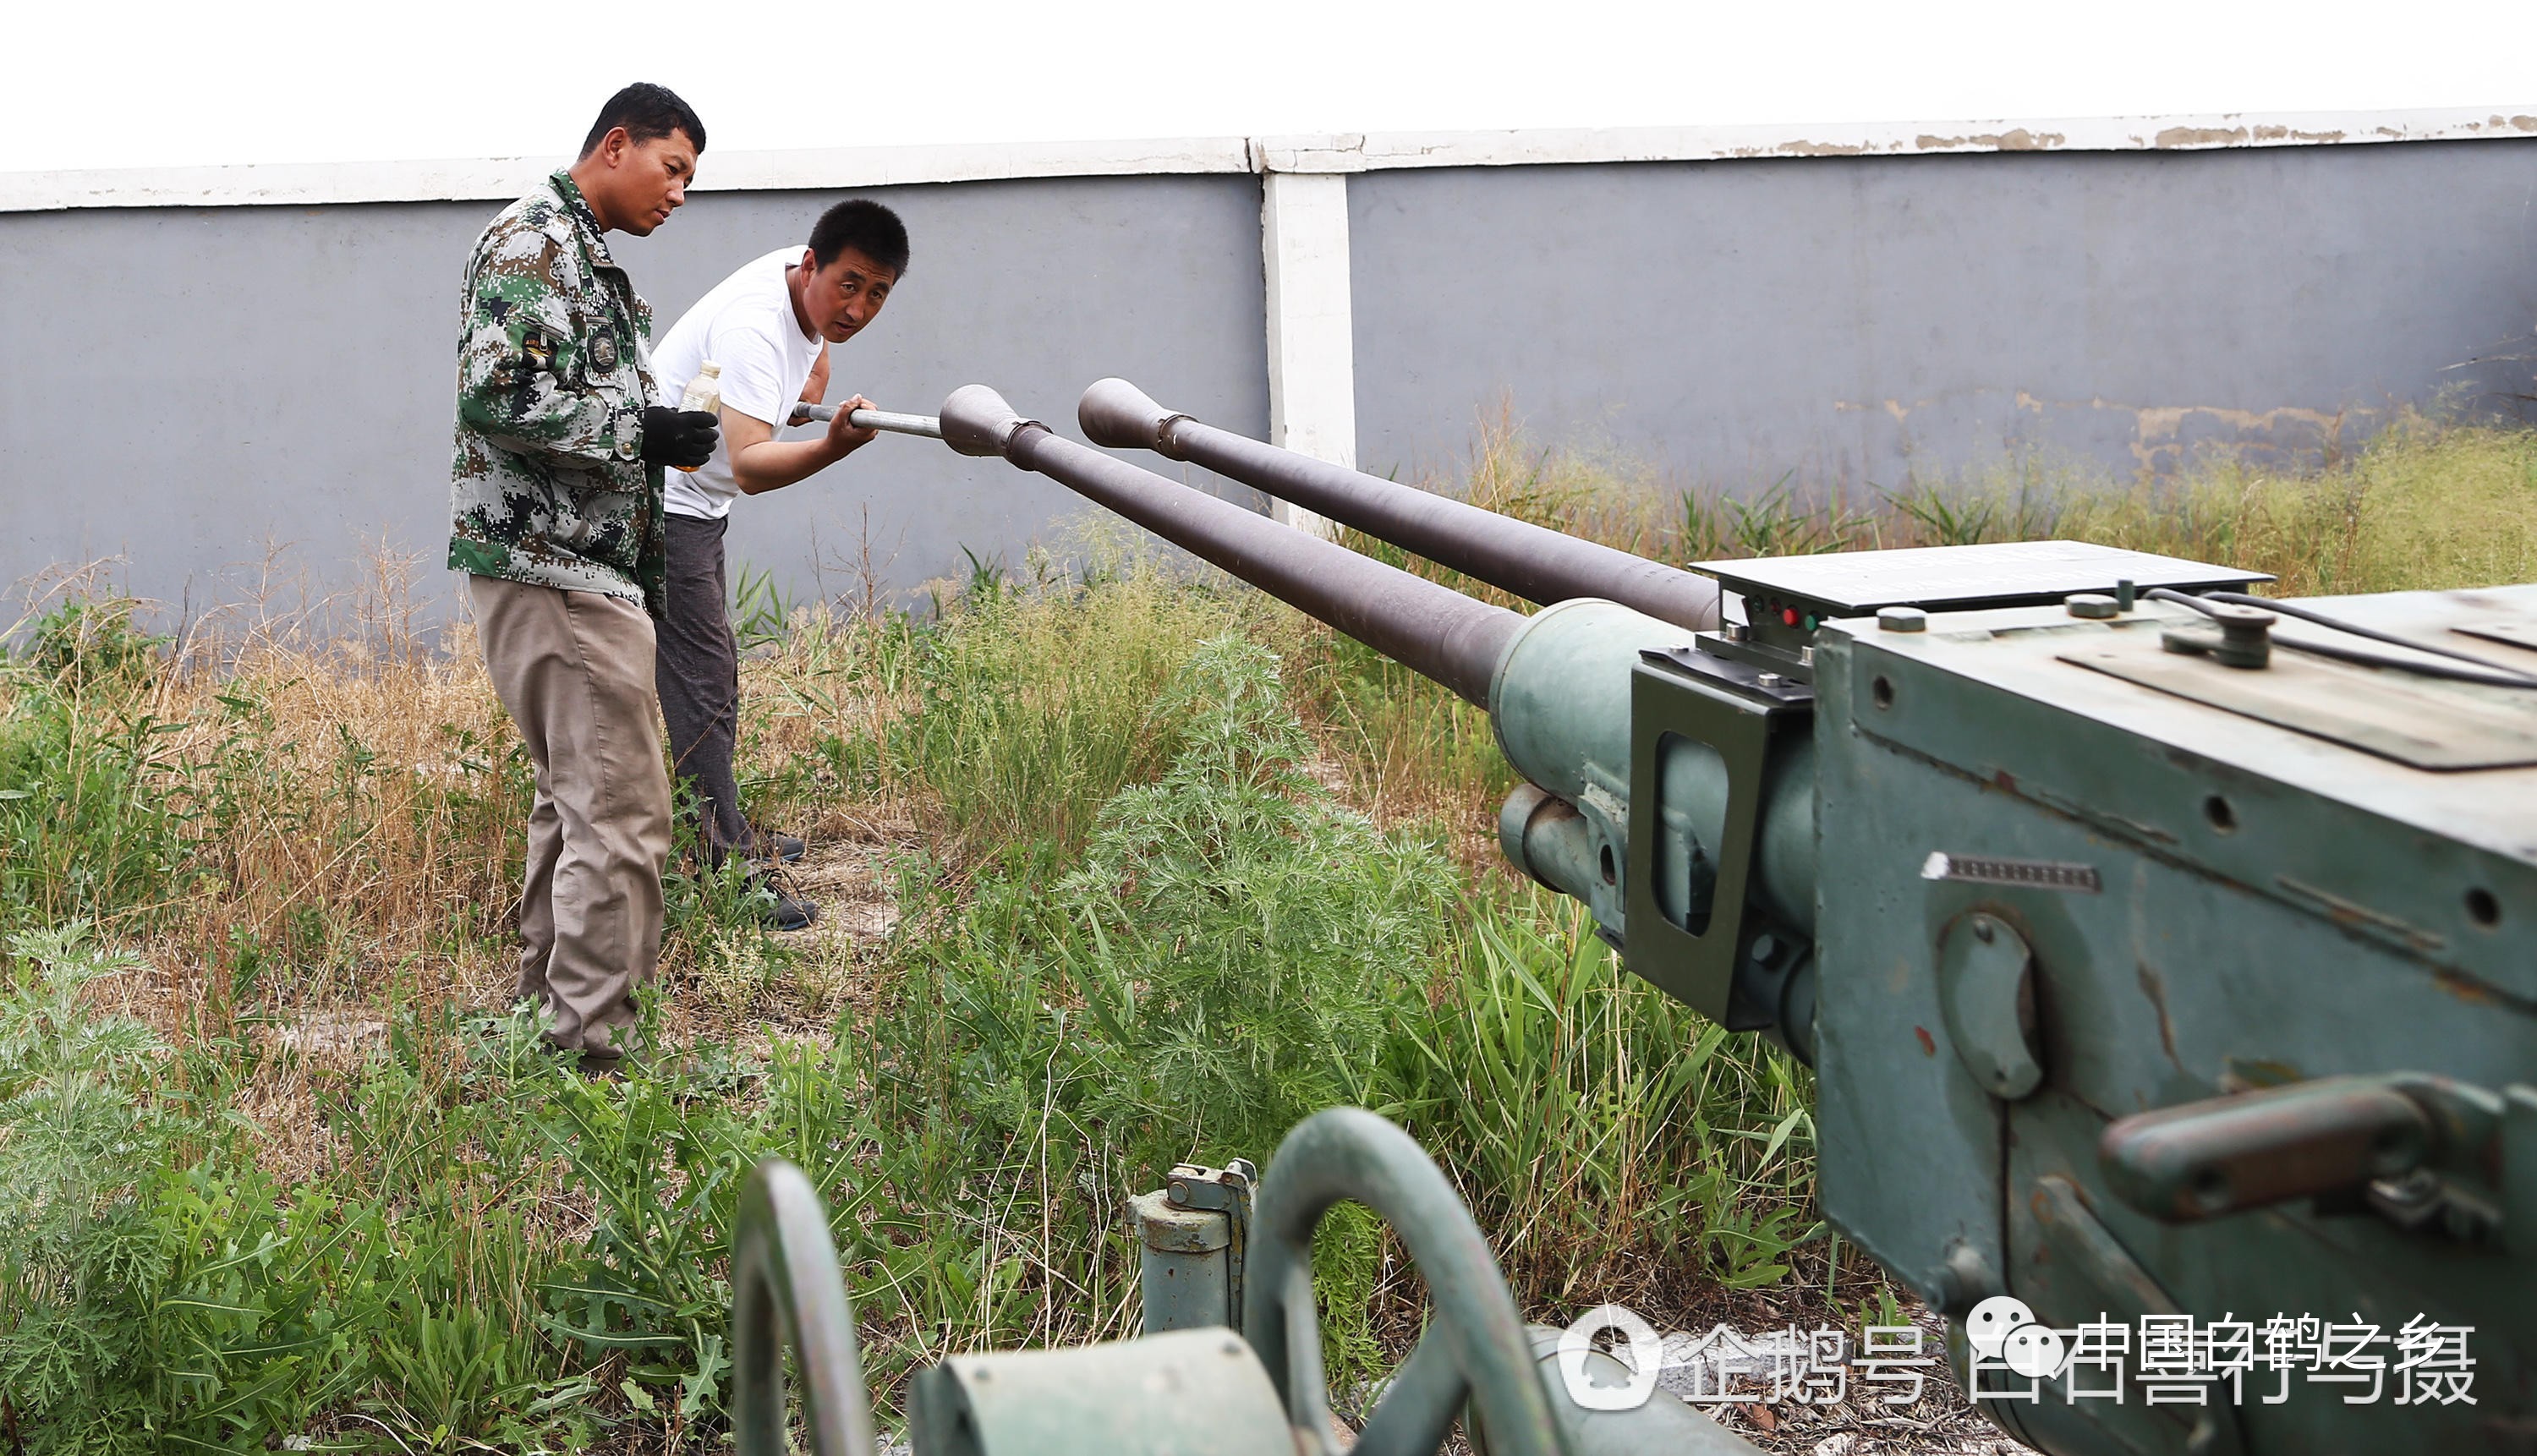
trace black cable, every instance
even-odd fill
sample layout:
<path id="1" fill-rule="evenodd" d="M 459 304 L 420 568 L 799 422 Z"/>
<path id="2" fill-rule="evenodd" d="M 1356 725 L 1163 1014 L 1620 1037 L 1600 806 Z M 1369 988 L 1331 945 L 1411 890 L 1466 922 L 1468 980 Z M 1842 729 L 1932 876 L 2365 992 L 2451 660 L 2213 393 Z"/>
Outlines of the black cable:
<path id="1" fill-rule="evenodd" d="M 2411 661 L 2359 649 L 2280 637 L 2274 637 L 2274 645 L 2280 648 L 2367 665 L 2389 667 L 2440 679 L 2523 689 L 2537 689 L 2537 677 L 2521 675 L 2506 676 L 2466 667 L 2453 667 L 2444 664 Z"/>
<path id="2" fill-rule="evenodd" d="M 2214 592 L 2207 595 L 2210 601 L 2257 607 L 2324 627 L 2417 652 L 2454 660 L 2537 682 L 2537 675 L 2477 655 L 2416 642 L 2397 635 L 2331 617 L 2312 609 L 2287 602 L 2235 592 Z"/>
<path id="3" fill-rule="evenodd" d="M 2207 616 L 2216 616 L 2211 604 L 2200 598 L 2171 589 L 2153 588 L 2140 595 L 2149 600 L 2167 601 L 2187 606 Z"/>
<path id="4" fill-rule="evenodd" d="M 2271 641 L 2280 648 L 2358 665 L 2389 668 L 2440 679 L 2523 689 L 2537 689 L 2537 676 L 2468 654 L 2419 644 L 2387 633 L 2351 624 L 2303 607 L 2240 593 L 2214 592 L 2201 597 L 2158 587 L 2143 594 L 2146 599 L 2177 602 L 2208 616 L 2217 616 L 2213 602 L 2254 607 L 2418 652 L 2468 663 L 2493 670 L 2483 671 L 2398 658 L 2363 650 L 2274 636 Z"/>

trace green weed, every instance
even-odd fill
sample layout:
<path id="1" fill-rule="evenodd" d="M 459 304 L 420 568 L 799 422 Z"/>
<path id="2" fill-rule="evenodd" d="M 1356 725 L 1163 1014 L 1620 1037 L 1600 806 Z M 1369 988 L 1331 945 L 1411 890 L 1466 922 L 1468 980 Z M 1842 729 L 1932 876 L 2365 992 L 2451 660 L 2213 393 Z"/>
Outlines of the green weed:
<path id="1" fill-rule="evenodd" d="M 621 1083 L 585 1083 L 540 1049 L 534 1017 L 508 1015 L 508 920 L 531 769 L 459 631 L 450 657 L 250 644 L 176 660 L 116 601 L 76 602 L 36 622 L 0 674 L 0 925 L 14 936 L 0 1020 L 0 1418 L 33 1451 L 715 1449 L 723 1438 L 732 1200 L 741 1169 L 777 1154 L 804 1166 L 828 1201 L 877 1393 L 895 1403 L 910 1368 L 957 1350 L 1115 1338 L 1136 1329 L 1136 1250 L 1120 1209 L 1178 1159 L 1265 1158 L 1296 1116 L 1336 1100 L 1373 1105 L 1403 1121 L 1463 1187 L 1529 1311 L 1554 1315 L 1608 1297 L 1665 1317 L 1758 1295 L 1899 1313 L 1890 1291 L 1819 1230 L 1807 1072 L 1620 973 L 1579 910 L 1494 871 L 1485 827 L 1511 777 L 1478 712 L 1355 646 L 1213 579 L 1111 549 L 1062 572 L 1037 552 L 1016 576 L 985 560 L 937 615 L 827 612 L 781 601 L 747 571 L 743 783 L 761 816 L 896 857 L 900 929 L 886 941 L 800 954 L 762 932 L 738 873 L 674 878 L 674 930 L 645 1034 L 662 1054 Z M 2461 585 L 2537 577 L 2537 435 L 2414 421 L 2312 473 L 2266 473 L 2215 461 L 2136 486 L 2033 469 L 1912 484 L 1861 510 L 1782 483 L 1750 500 L 1686 502 L 1643 472 L 1492 436 L 1464 484 L 1483 504 L 1670 558 L 2060 534 L 2276 571 L 2297 592 Z M 1327 1225 L 1316 1260 L 1341 1382 L 1371 1375 L 1416 1334 L 1420 1292 L 1395 1244 L 1360 1211 Z M 1472 585 L 1384 546 L 1358 545 L 1441 580 Z"/>

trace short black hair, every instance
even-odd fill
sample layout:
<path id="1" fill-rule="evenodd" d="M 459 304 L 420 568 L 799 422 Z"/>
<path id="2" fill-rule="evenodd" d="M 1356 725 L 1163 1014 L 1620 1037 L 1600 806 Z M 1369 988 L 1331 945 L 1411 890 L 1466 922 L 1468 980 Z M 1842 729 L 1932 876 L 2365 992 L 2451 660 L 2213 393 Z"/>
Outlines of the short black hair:
<path id="1" fill-rule="evenodd" d="M 579 157 L 590 158 L 612 129 L 622 126 L 637 145 L 683 131 L 699 155 L 706 149 L 706 133 L 700 119 L 689 105 L 667 88 L 651 83 L 634 83 L 623 88 L 607 101 L 587 137 Z"/>
<path id="2" fill-rule="evenodd" d="M 851 199 L 833 205 L 822 214 L 812 230 L 808 244 L 817 267 L 824 268 L 833 263 L 843 249 L 851 247 L 892 272 L 893 281 L 904 276 L 909 258 L 909 238 L 904 224 L 891 209 L 868 199 Z"/>

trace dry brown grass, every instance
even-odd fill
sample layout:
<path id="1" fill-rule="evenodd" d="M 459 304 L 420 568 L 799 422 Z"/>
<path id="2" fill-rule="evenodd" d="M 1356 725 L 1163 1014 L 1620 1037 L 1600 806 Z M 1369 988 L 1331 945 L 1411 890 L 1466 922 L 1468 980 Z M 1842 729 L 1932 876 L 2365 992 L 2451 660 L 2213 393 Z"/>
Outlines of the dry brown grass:
<path id="1" fill-rule="evenodd" d="M 286 963 L 286 998 L 308 1009 L 374 1002 L 385 992 L 495 1002 L 507 991 L 507 959 L 489 948 L 513 894 L 528 770 L 463 620 L 434 633 L 416 627 L 442 580 L 383 551 L 354 593 L 313 600 L 269 563 L 259 601 L 191 625 L 142 709 L 169 727 L 160 751 L 180 766 L 185 809 L 210 829 L 189 843 L 193 886 L 178 901 L 124 913 L 164 981 L 133 999 L 162 1023 L 226 1015 L 211 967 L 253 943 Z M 752 659 L 744 674 L 746 754 L 763 776 L 798 769 L 775 792 L 787 825 L 841 851 L 806 871 L 840 904 L 832 928 L 885 929 L 884 861 L 929 847 L 955 859 L 1027 835 L 1050 803 L 1098 802 L 1103 785 L 1031 781 L 1050 764 L 1078 762 L 1094 738 L 1122 745 L 1087 772 L 1110 784 L 1150 772 L 1155 749 L 1140 713 L 1187 644 L 1218 630 L 1248 630 L 1281 647 L 1334 775 L 1378 820 L 1467 826 L 1474 846 L 1506 778 L 1481 716 L 1258 598 L 1182 594 L 1147 558 L 1113 604 L 1089 616 L 1016 602 L 988 605 L 1000 620 L 944 653 L 874 618 L 803 617 L 787 642 Z M 1460 479 L 1428 481 L 1495 509 L 1668 560 L 1741 549 L 1769 538 L 1913 545 L 1946 538 L 1925 503 L 1943 501 L 1965 537 L 2058 534 L 2272 571 L 2286 594 L 2473 585 L 2537 576 L 2537 447 L 2528 433 L 2403 421 L 2357 455 L 2309 475 L 2262 472 L 2215 458 L 2180 477 L 2117 486 L 2065 474 L 1980 476 L 1860 511 L 1834 500 L 1784 500 L 1745 520 L 1711 498 L 1688 510 L 1643 470 L 1529 445 L 1506 414 L 1484 422 Z M 663 977 L 676 983 L 723 976 L 708 946 L 674 944 Z M 863 755 L 858 784 L 801 778 L 826 743 Z M 1503 594 L 1371 541 L 1349 543 L 1487 599 L 1518 605 Z M 889 752 L 889 735 L 929 713 L 946 734 L 932 752 Z M 855 936 L 816 971 L 818 1006 L 845 992 Z M 739 1009 L 728 984 L 707 999 Z"/>
<path id="2" fill-rule="evenodd" d="M 230 1094 L 261 1165 L 293 1185 L 323 1176 L 347 1157 L 330 1115 L 374 1063 L 400 1016 L 416 1026 L 428 1083 L 458 1097 L 459 1045 L 408 1013 L 446 1006 L 500 1010 L 514 984 L 509 921 L 529 794 L 527 764 L 465 626 L 419 627 L 446 579 L 382 553 L 358 591 L 323 601 L 272 592 L 245 608 L 184 625 L 175 649 L 137 685 L 97 687 L 84 716 L 155 720 L 153 786 L 182 818 L 183 873 L 163 896 L 110 909 L 104 933 L 144 962 L 99 991 L 181 1045 L 252 1044 L 264 1052 Z M 1152 778 L 1173 749 L 1173 727 L 1152 712 L 1163 685 L 1200 641 L 1237 631 L 1275 647 L 1319 754 L 1314 775 L 1383 824 L 1430 826 L 1457 849 L 1476 898 L 1495 898 L 1494 807 L 1511 782 L 1482 714 L 1280 607 L 1111 543 L 1088 552 L 1107 583 L 1089 594 L 1063 580 L 995 588 L 958 602 L 936 629 L 881 615 L 808 611 L 743 666 L 744 773 L 761 814 L 816 846 L 795 877 L 826 910 L 817 931 L 772 942 L 724 907 L 693 908 L 664 949 L 662 1024 L 676 1042 L 712 1040 L 762 1055 L 775 1040 L 815 1043 L 869 1022 L 900 972 L 891 951 L 901 864 L 947 884 L 1040 840 L 1070 852 L 1118 787 Z M 1779 544 L 1892 545 L 2057 534 L 2271 571 L 2290 594 L 2459 586 L 2537 577 L 2537 434 L 2407 421 L 2356 456 L 2309 474 L 2260 472 L 2214 460 L 2174 479 L 2127 484 L 2020 472 L 1879 501 L 1681 499 L 1643 470 L 1533 447 L 1503 418 L 1485 428 L 1452 488 L 1489 507 L 1674 561 Z M 1612 1297 L 1762 1318 L 1812 1297 L 1684 1293 L 1698 1276 L 1611 1260 L 1587 1281 Z M 553 1198 L 538 1206 L 537 1247 L 564 1251 L 588 1229 L 588 1208 Z M 1359 538 L 1359 548 L 1502 602 L 1506 597 Z"/>

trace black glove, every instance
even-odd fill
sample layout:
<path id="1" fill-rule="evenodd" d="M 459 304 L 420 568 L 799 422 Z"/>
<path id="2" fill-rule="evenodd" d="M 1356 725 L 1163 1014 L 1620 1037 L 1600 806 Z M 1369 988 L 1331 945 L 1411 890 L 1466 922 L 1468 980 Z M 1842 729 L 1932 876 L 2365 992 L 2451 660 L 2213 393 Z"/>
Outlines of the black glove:
<path id="1" fill-rule="evenodd" d="M 716 413 L 705 411 L 682 411 L 658 405 L 647 408 L 642 416 L 643 433 L 640 457 L 644 462 L 692 471 L 710 460 L 718 443 L 719 423 Z"/>

